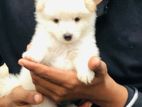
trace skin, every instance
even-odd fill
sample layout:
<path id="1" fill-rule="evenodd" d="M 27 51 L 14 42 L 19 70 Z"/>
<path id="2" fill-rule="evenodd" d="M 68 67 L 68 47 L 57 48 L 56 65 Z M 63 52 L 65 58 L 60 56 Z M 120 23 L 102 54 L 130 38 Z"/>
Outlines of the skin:
<path id="1" fill-rule="evenodd" d="M 7 95 L 0 98 L 0 107 L 30 107 L 31 103 L 32 105 L 41 103 L 43 100 L 43 99 L 42 95 L 35 91 L 31 91 L 23 89 L 20 85 L 19 87 L 14 88 L 11 92 L 11 93 Z"/>
<path id="2" fill-rule="evenodd" d="M 34 62 L 24 59 L 19 60 L 19 64 L 25 67 L 30 70 L 32 74 L 33 80 L 36 85 L 37 90 L 44 95 L 56 102 L 59 103 L 62 101 L 66 100 L 83 99 L 94 102 L 102 107 L 124 107 L 125 104 L 127 99 L 128 95 L 126 88 L 119 84 L 114 81 L 109 75 L 107 71 L 107 67 L 105 63 L 101 60 L 97 58 L 93 57 L 92 57 L 89 62 L 88 65 L 90 69 L 94 70 L 94 71 L 96 75 L 94 79 L 91 84 L 86 85 L 82 83 L 77 79 L 76 72 L 74 71 L 67 71 L 50 67 Z"/>

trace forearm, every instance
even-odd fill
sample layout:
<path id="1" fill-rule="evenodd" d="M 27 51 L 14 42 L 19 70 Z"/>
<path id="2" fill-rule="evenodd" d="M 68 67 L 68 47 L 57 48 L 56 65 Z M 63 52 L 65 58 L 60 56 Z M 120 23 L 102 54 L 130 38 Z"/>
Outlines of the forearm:
<path id="1" fill-rule="evenodd" d="M 107 101 L 101 101 L 103 100 L 95 102 L 97 104 L 101 107 L 142 107 L 142 93 L 140 92 L 135 88 L 133 88 L 126 86 L 126 88 L 122 86 L 118 87 L 120 88 L 116 88 L 120 90 L 115 93 L 117 94 L 113 93 L 114 92 L 116 91 L 112 91 L 112 93 L 111 95 L 110 93 L 111 96 Z M 112 98 L 111 102 L 109 99 Z"/>
<path id="2" fill-rule="evenodd" d="M 128 93 L 126 88 L 123 86 L 118 84 L 113 80 L 111 79 L 113 78 L 108 78 L 111 80 L 108 80 L 112 83 L 107 82 L 109 83 L 106 83 L 106 84 L 107 88 L 106 86 L 105 92 L 100 96 L 103 97 L 99 100 L 96 100 L 95 103 L 101 107 L 124 107 L 124 106 L 126 103 L 128 97 Z M 107 84 L 111 84 L 109 85 L 107 85 Z"/>

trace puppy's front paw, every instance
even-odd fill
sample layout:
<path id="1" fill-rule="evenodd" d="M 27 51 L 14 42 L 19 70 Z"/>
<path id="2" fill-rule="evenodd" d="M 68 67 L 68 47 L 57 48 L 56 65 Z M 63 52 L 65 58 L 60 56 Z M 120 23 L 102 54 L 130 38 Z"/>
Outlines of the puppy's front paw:
<path id="1" fill-rule="evenodd" d="M 9 76 L 9 70 L 6 64 L 5 63 L 1 66 L 0 67 L 0 78 L 7 77 Z"/>
<path id="2" fill-rule="evenodd" d="M 32 51 L 27 51 L 23 53 L 22 56 L 24 58 L 37 62 L 41 62 L 42 58 L 43 57 L 39 55 L 38 52 Z"/>
<path id="3" fill-rule="evenodd" d="M 89 69 L 85 71 L 83 70 L 81 70 L 85 72 L 78 71 L 80 72 L 77 72 L 77 76 L 80 81 L 86 84 L 91 84 L 91 83 L 95 76 L 95 73 Z"/>

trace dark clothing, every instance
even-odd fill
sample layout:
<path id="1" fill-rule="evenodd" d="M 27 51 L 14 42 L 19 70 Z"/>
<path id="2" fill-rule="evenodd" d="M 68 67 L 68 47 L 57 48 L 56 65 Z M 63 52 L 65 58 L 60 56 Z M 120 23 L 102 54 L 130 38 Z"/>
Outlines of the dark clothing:
<path id="1" fill-rule="evenodd" d="M 101 58 L 107 63 L 109 73 L 114 80 L 120 84 L 135 87 L 142 93 L 142 36 L 142 0 L 110 0 L 110 1 L 105 9 L 107 9 L 107 13 L 99 17 L 98 16 L 96 27 L 96 37 L 98 46 L 100 49 Z M 0 61 L 2 57 L 4 62 L 6 62 L 10 69 L 10 71 L 14 73 L 19 72 L 19 67 L 17 63 L 18 59 L 21 57 L 21 53 L 26 49 L 26 45 L 28 44 L 30 39 L 33 34 L 35 25 L 34 14 L 34 0 L 1 0 L 0 3 L 0 56 L 1 54 Z M 134 107 L 142 107 L 142 95 L 139 93 L 139 98 L 136 103 Z"/>
<path id="2" fill-rule="evenodd" d="M 141 58 L 142 52 L 142 1 L 140 0 L 110 0 L 107 7 L 107 14 L 104 15 L 98 18 L 97 25 L 96 24 L 97 31 L 96 35 L 97 39 L 98 46 L 99 46 L 102 59 L 107 63 L 108 67 L 109 74 L 119 83 L 123 85 L 126 85 L 139 88 L 137 89 L 142 92 L 142 56 Z M 141 107 L 142 105 L 142 97 L 140 92 L 139 94 L 139 98 L 135 104 L 134 107 Z"/>
<path id="3" fill-rule="evenodd" d="M 17 63 L 18 59 L 21 57 L 21 53 L 26 49 L 26 46 L 31 38 L 32 34 L 33 35 L 35 23 L 34 16 L 34 0 L 0 0 L 0 54 L 9 67 L 11 72 L 19 72 L 19 68 L 20 68 Z"/>
<path id="4" fill-rule="evenodd" d="M 108 5 L 108 10 L 107 14 L 103 16 L 98 19 L 97 28 L 97 37 L 98 45 L 100 49 L 101 53 L 101 56 L 108 66 L 110 75 L 118 82 L 122 84 L 135 86 L 136 87 L 141 91 L 142 91 L 142 56 L 142 6 L 142 0 L 110 0 L 110 2 Z"/>

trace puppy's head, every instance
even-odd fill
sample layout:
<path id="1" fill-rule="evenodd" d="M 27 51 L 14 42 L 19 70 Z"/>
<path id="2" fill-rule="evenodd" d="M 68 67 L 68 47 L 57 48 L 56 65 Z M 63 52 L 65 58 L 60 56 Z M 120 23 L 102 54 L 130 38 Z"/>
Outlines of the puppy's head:
<path id="1" fill-rule="evenodd" d="M 47 32 L 56 39 L 61 42 L 66 43 L 70 43 L 74 42 L 78 40 L 94 27 L 95 20 L 96 16 L 95 12 L 96 10 L 96 5 L 102 0 L 37 0 L 36 5 L 36 18 L 38 23 L 43 25 Z"/>

